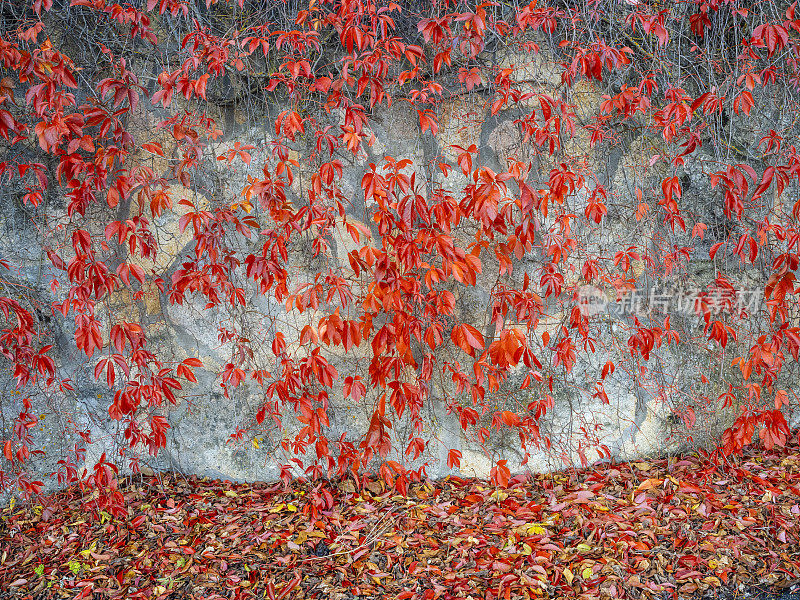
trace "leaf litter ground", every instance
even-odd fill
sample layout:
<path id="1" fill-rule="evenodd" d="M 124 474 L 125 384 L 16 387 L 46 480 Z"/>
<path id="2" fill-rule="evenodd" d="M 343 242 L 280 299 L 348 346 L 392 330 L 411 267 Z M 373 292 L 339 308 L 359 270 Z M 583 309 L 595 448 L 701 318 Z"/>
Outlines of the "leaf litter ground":
<path id="1" fill-rule="evenodd" d="M 783 590 L 783 598 L 796 598 L 788 589 L 800 579 L 800 449 L 795 431 L 787 448 L 754 449 L 721 465 L 697 455 L 599 466 L 581 470 L 514 478 L 507 489 L 497 489 L 480 480 L 455 478 L 412 486 L 406 498 L 371 480 L 360 491 L 349 481 L 329 484 L 334 506 L 314 515 L 314 486 L 298 483 L 288 490 L 277 484 L 236 484 L 171 475 L 123 481 L 130 516 L 120 519 L 91 516 L 92 499 L 76 489 L 62 491 L 36 504 L 4 507 L 0 524 L 0 599 L 99 598 L 161 599 L 280 598 L 348 600 L 353 598 L 440 599 L 635 598 L 746 598 L 766 589 Z"/>

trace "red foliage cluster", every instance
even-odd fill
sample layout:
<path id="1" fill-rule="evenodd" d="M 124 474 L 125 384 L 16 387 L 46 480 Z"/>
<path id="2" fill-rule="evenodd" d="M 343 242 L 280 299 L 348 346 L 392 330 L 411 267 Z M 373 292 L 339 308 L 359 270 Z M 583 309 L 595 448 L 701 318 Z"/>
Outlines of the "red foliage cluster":
<path id="1" fill-rule="evenodd" d="M 145 447 L 154 454 L 165 445 L 168 422 L 158 408 L 173 405 L 201 362 L 194 358 L 172 365 L 157 358 L 140 323 L 115 321 L 104 338 L 97 309 L 116 291 L 153 285 L 175 305 L 200 298 L 206 307 L 249 307 L 251 292 L 271 297 L 291 311 L 319 313 L 288 343 L 281 331 L 273 331 L 274 370 L 253 366 L 252 342 L 239 330 L 221 328 L 219 339 L 237 349 L 218 375 L 225 394 L 251 380 L 264 388 L 264 401 L 252 424 L 281 423 L 288 406 L 301 426 L 282 446 L 309 475 L 361 473 L 377 459 L 382 479 L 402 492 L 425 475 L 425 465 L 410 468 L 400 457 L 415 459 L 427 448 L 423 408 L 435 401 L 434 381 L 452 381 L 455 393 L 442 401 L 479 444 L 503 427 L 517 431 L 526 461 L 532 447 L 551 447 L 539 423 L 581 359 L 603 351 L 599 321 L 578 310 L 577 286 L 602 285 L 621 293 L 632 288 L 639 263 L 657 276 L 689 267 L 709 227 L 688 207 L 679 169 L 704 146 L 730 139 L 718 124 L 728 119 L 755 119 L 759 100 L 800 83 L 800 25 L 795 5 L 754 12 L 726 0 L 692 0 L 670 10 L 649 2 L 509 5 L 438 0 L 418 10 L 382 0 L 312 0 L 286 23 L 257 22 L 222 34 L 195 19 L 168 67 L 146 86 L 136 57 L 98 42 L 104 75 L 80 90 L 81 68 L 46 33 L 51 2 L 37 0 L 18 27 L 0 34 L 0 136 L 4 141 L 0 178 L 25 186 L 24 202 L 37 210 L 51 193 L 64 196 L 69 224 L 49 233 L 65 242 L 47 252 L 53 271 L 54 314 L 73 319 L 75 347 L 95 363 L 94 376 L 114 392 L 108 415 L 122 423 L 128 445 Z M 751 162 L 721 161 L 707 177 L 720 192 L 731 235 L 716 237 L 709 254 L 718 276 L 695 304 L 703 334 L 688 336 L 668 319 L 628 322 L 622 348 L 631 365 L 606 361 L 588 391 L 607 403 L 604 382 L 616 368 L 644 378 L 648 362 L 666 346 L 708 345 L 741 371 L 717 400 L 740 410 L 721 442 L 724 454 L 740 451 L 758 431 L 767 448 L 787 443 L 788 427 L 781 408 L 796 402 L 788 383 L 800 346 L 796 315 L 796 275 L 800 257 L 799 201 L 788 211 L 765 206 L 768 193 L 778 197 L 798 183 L 800 162 L 789 125 L 758 140 Z M 511 160 L 499 170 L 488 167 L 482 148 L 452 146 L 454 161 L 438 154 L 430 165 L 414 165 L 408 158 L 387 156 L 367 167 L 360 182 L 370 225 L 352 218 L 353 201 L 342 190 L 344 160 L 373 145 L 372 117 L 394 102 L 413 106 L 422 136 L 437 136 L 442 128 L 437 110 L 443 98 L 481 91 L 490 115 L 516 109 L 523 115 L 515 121 L 537 160 Z M 205 109 L 210 86 L 230 73 L 253 75 L 265 61 L 275 69 L 264 76 L 262 89 L 282 102 L 267 160 L 237 197 L 208 207 L 167 195 L 170 183 L 192 186 L 221 130 Z M 642 160 L 663 168 L 658 185 L 640 190 L 630 206 L 606 188 L 588 161 L 564 151 L 568 141 L 585 128 L 592 146 L 610 145 L 624 128 L 642 129 L 661 140 L 664 152 Z M 5 294 L 0 347 L 21 390 L 43 388 L 66 394 L 74 386 L 59 374 L 33 309 Z M 103 0 L 72 0 L 71 6 L 141 49 L 159 43 L 153 18 L 187 24 L 190 6 L 177 0 L 114 4 Z M 174 111 L 158 125 L 173 137 L 181 155 L 167 175 L 128 160 L 138 147 L 126 122 L 140 102 Z M 487 64 L 482 55 L 497 38 L 533 56 L 549 38 L 563 67 L 558 91 L 527 85 L 513 65 Z M 27 399 L 4 446 L 0 485 L 35 494 L 41 485 L 26 478 L 24 464 L 33 452 L 30 430 L 37 423 Z M 194 243 L 168 281 L 138 265 L 158 254 L 153 221 L 169 215 L 174 203 L 181 205 L 180 232 L 190 232 Z M 632 223 L 651 219 L 662 245 L 655 250 L 647 241 L 600 256 L 588 244 L 607 224 L 612 206 Z M 325 267 L 312 281 L 297 281 L 291 272 L 288 256 L 301 244 L 324 257 L 337 230 L 354 240 L 344 268 Z M 328 440 L 330 393 L 341 388 L 346 397 L 369 406 L 369 427 L 362 439 Z M 728 275 L 733 260 L 765 271 L 763 319 L 719 304 L 737 293 Z M 489 265 L 500 273 L 487 306 L 491 321 L 483 331 L 462 320 L 451 287 L 474 287 Z M 581 80 L 608 90 L 597 116 L 582 124 L 567 92 Z M 532 399 L 526 407 L 497 407 L 492 400 L 512 372 L 521 372 Z M 709 89 L 679 74 L 685 51 L 712 70 L 717 83 Z M 330 348 L 367 355 L 368 369 L 342 374 L 332 365 Z M 538 273 L 525 273 L 522 286 L 509 279 L 519 260 L 531 252 L 541 258 Z M 255 145 L 238 143 L 216 160 L 250 165 Z M 314 168 L 300 199 L 291 200 L 289 191 L 301 166 Z M 415 18 L 420 39 L 402 37 L 396 23 L 405 10 Z M 392 460 L 392 429 L 405 418 L 411 433 Z M 90 477 L 98 484 L 113 487 L 114 471 L 103 459 Z M 421 173 L 426 168 L 467 182 L 452 190 Z M 491 471 L 495 483 L 508 484 L 510 467 L 501 459 Z M 136 201 L 139 212 L 121 221 L 115 208 Z M 69 482 L 78 477 L 76 461 L 64 460 L 62 476 Z M 538 324 L 563 312 L 562 326 L 542 332 Z M 311 141 L 312 154 L 296 158 L 300 140 Z M 462 453 L 450 450 L 447 465 L 458 468 Z M 148 143 L 141 150 L 163 156 L 161 144 Z M 336 126 L 322 118 L 333 113 L 341 116 Z M 611 452 L 599 442 L 593 449 L 602 456 Z M 576 449 L 584 462 L 589 445 Z"/>

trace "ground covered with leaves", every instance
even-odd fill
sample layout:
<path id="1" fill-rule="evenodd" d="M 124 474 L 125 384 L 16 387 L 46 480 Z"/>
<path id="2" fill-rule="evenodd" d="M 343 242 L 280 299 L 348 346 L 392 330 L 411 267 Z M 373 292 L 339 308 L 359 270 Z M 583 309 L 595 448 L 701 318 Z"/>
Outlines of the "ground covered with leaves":
<path id="1" fill-rule="evenodd" d="M 406 498 L 371 480 L 360 490 L 350 481 L 292 486 L 231 484 L 172 475 L 124 481 L 129 517 L 113 519 L 106 514 L 92 515 L 92 498 L 72 488 L 35 504 L 5 506 L 0 524 L 0 598 L 223 598 L 312 599 L 388 598 L 425 600 L 456 598 L 474 599 L 734 597 L 745 586 L 787 587 L 800 579 L 800 449 L 795 432 L 787 448 L 755 449 L 719 465 L 701 455 L 635 462 L 543 475 L 513 478 L 507 489 L 496 489 L 484 481 L 455 478 L 412 486 Z"/>

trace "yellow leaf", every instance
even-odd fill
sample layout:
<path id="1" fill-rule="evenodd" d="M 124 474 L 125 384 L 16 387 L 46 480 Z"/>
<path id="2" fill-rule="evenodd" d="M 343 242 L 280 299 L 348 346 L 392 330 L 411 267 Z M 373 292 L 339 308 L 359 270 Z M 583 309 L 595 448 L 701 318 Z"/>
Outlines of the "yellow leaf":
<path id="1" fill-rule="evenodd" d="M 541 523 L 530 523 L 518 527 L 515 531 L 520 534 L 529 535 L 545 535 L 547 532 Z"/>
<path id="2" fill-rule="evenodd" d="M 593 572 L 593 571 L 591 567 L 585 567 L 582 572 L 581 575 L 584 580 L 588 580 L 592 578 Z"/>
<path id="3" fill-rule="evenodd" d="M 572 585 L 573 579 L 574 579 L 574 575 L 568 567 L 563 569 L 563 573 L 565 580 L 566 580 L 568 585 Z"/>
<path id="4" fill-rule="evenodd" d="M 293 513 L 298 511 L 298 507 L 293 504 L 289 504 L 285 507 L 288 511 Z"/>
<path id="5" fill-rule="evenodd" d="M 91 544 L 89 548 L 84 550 L 79 553 L 82 555 L 88 558 L 90 554 L 96 551 L 97 546 L 96 541 Z"/>
<path id="6" fill-rule="evenodd" d="M 281 503 L 269 509 L 269 512 L 274 514 L 280 512 L 286 508 L 285 504 Z"/>
<path id="7" fill-rule="evenodd" d="M 539 524 L 530 524 L 528 527 L 528 534 L 546 535 L 546 530 Z"/>
<path id="8" fill-rule="evenodd" d="M 239 203 L 231 203 L 231 210 L 235 210 L 241 208 L 245 210 L 248 214 L 252 211 L 253 207 L 252 203 L 248 199 L 243 202 Z"/>
<path id="9" fill-rule="evenodd" d="M 238 493 L 234 491 L 230 490 L 228 490 L 224 492 L 224 494 L 225 496 L 233 498 L 238 497 Z"/>
<path id="10" fill-rule="evenodd" d="M 579 543 L 577 546 L 578 551 L 582 553 L 586 553 L 591 552 L 591 548 L 588 544 L 584 543 Z"/>

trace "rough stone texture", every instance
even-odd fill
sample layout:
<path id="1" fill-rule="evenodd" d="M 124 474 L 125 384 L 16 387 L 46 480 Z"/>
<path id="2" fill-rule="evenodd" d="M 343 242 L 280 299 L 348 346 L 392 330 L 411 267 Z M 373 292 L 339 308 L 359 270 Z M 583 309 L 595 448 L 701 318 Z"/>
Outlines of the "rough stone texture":
<path id="1" fill-rule="evenodd" d="M 145 257 L 135 254 L 129 256 L 128 262 L 140 267 L 148 273 L 152 272 L 158 275 L 165 273 L 193 239 L 192 228 L 187 228 L 181 233 L 179 226 L 179 218 L 195 210 L 208 210 L 209 202 L 203 197 L 197 195 L 194 191 L 179 185 L 171 185 L 164 191 L 170 199 L 171 207 L 153 222 L 151 229 L 157 243 L 157 251 L 155 256 Z M 135 199 L 130 205 L 129 218 L 147 213 L 146 207 L 140 207 Z M 193 206 L 185 205 L 182 201 L 189 201 Z"/>

